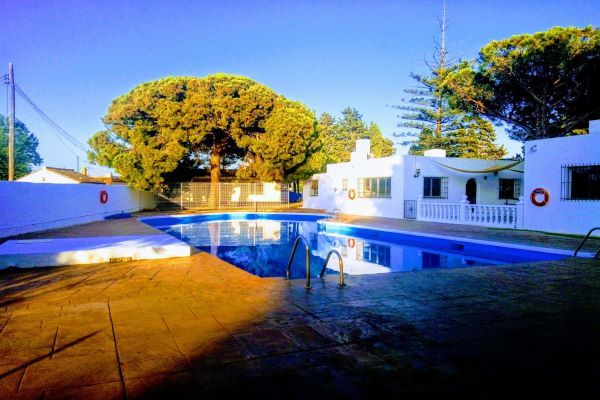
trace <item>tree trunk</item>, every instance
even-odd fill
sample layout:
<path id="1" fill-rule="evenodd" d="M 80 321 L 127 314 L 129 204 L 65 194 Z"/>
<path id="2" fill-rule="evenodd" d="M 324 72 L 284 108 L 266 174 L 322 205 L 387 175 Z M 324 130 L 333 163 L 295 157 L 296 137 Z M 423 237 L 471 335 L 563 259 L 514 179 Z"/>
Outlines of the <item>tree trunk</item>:
<path id="1" fill-rule="evenodd" d="M 218 208 L 219 204 L 219 189 L 220 177 L 221 157 L 220 150 L 217 146 L 213 145 L 212 147 L 210 159 L 210 174 L 211 178 L 210 193 L 210 204 L 209 202 L 211 208 Z"/>

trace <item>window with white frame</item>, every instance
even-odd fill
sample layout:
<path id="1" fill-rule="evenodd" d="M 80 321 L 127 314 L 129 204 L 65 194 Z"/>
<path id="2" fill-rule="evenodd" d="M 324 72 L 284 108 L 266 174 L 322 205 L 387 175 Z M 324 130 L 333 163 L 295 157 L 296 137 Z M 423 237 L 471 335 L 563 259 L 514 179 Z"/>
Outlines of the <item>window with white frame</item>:
<path id="1" fill-rule="evenodd" d="M 342 189 L 343 191 L 347 191 L 348 189 L 348 179 L 344 178 L 346 179 L 342 179 Z"/>
<path id="2" fill-rule="evenodd" d="M 518 200 L 521 195 L 521 179 L 502 179 L 502 177 L 499 181 L 499 199 L 514 200 Z"/>
<path id="3" fill-rule="evenodd" d="M 424 177 L 423 192 L 423 198 L 431 198 L 448 199 L 448 177 Z"/>
<path id="4" fill-rule="evenodd" d="M 375 178 L 359 178 L 358 185 L 357 196 L 363 198 L 391 198 L 391 177 L 377 177 Z"/>

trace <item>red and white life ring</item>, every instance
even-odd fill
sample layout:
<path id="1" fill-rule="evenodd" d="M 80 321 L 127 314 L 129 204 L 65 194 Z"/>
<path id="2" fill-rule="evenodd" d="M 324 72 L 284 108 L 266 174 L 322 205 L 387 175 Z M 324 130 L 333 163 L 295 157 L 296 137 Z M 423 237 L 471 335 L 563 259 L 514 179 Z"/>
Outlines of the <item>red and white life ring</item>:
<path id="1" fill-rule="evenodd" d="M 106 204 L 108 200 L 108 192 L 106 190 L 102 190 L 100 193 L 100 201 L 102 204 Z"/>
<path id="2" fill-rule="evenodd" d="M 353 248 L 355 247 L 355 239 L 350 238 L 347 242 L 348 246 L 348 247 Z"/>
<path id="3" fill-rule="evenodd" d="M 546 189 L 542 188 L 535 188 L 531 193 L 530 197 L 531 201 L 535 206 L 542 207 L 546 205 L 549 201 L 549 193 Z M 542 200 L 538 200 L 538 195 L 543 195 L 543 199 Z"/>

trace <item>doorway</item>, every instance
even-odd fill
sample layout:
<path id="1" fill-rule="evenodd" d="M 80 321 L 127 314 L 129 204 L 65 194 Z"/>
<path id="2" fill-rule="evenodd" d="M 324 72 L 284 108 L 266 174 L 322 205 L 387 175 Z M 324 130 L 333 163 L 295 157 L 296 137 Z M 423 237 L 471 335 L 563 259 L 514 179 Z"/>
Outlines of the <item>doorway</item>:
<path id="1" fill-rule="evenodd" d="M 466 186 L 466 193 L 465 193 L 470 204 L 476 204 L 477 194 L 477 186 L 476 181 L 473 177 L 467 181 Z"/>

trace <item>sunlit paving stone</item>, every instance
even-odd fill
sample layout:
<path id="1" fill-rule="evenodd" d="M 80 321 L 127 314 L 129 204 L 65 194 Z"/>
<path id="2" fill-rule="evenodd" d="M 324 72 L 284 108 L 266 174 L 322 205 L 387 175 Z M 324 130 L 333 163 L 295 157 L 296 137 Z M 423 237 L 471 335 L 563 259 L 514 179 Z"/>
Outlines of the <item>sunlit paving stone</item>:
<path id="1" fill-rule="evenodd" d="M 346 288 L 316 280 L 310 292 L 303 287 L 303 281 L 286 282 L 278 278 L 261 279 L 202 252 L 185 259 L 142 261 L 26 271 L 4 271 L 0 276 L 0 287 L 6 307 L 0 314 L 0 396 L 15 395 L 26 398 L 121 398 L 125 392 L 128 398 L 166 397 L 168 393 L 191 397 L 230 395 L 245 388 L 259 394 L 266 382 L 274 382 L 280 393 L 290 393 L 291 385 L 329 388 L 333 392 L 361 398 L 373 394 L 437 394 L 447 391 L 484 393 L 499 382 L 494 374 L 501 371 L 519 382 L 524 370 L 536 371 L 532 379 L 538 384 L 543 370 L 552 375 L 557 389 L 576 378 L 557 361 L 562 357 L 591 361 L 600 355 L 597 338 L 583 332 L 593 332 L 600 324 L 593 317 L 600 307 L 596 292 L 600 278 L 600 264 L 589 260 L 564 260 L 555 271 L 548 262 L 505 267 L 482 268 L 351 277 Z M 506 369 L 512 359 L 524 364 L 512 373 Z M 584 383 L 593 389 L 589 374 L 583 374 Z"/>

